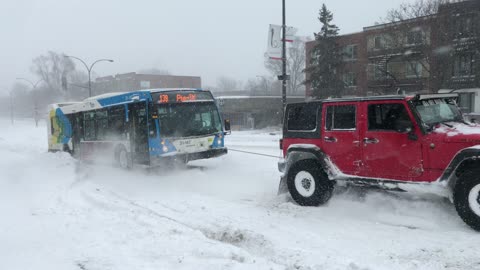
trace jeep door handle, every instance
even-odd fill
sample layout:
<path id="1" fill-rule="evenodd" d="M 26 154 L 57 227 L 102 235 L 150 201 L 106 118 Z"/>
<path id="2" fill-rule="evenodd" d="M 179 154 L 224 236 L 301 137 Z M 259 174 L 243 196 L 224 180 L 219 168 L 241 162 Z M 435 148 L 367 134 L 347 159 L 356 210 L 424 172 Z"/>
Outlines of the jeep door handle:
<path id="1" fill-rule="evenodd" d="M 365 144 L 375 144 L 379 143 L 379 140 L 375 138 L 364 138 L 363 141 Z"/>
<path id="2" fill-rule="evenodd" d="M 336 138 L 332 137 L 326 137 L 328 136 L 324 137 L 324 141 L 327 142 L 335 142 L 338 140 Z"/>

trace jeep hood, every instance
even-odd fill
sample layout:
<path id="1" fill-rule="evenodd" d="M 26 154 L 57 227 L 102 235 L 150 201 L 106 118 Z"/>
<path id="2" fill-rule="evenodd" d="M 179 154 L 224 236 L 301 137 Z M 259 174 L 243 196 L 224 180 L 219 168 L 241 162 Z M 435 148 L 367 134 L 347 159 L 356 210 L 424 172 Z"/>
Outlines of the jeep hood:
<path id="1" fill-rule="evenodd" d="M 444 141 L 454 143 L 469 143 L 480 144 L 480 126 L 473 124 L 469 125 L 462 123 L 452 122 L 448 122 L 447 125 L 441 124 L 438 125 L 433 132 L 435 133 L 444 134 Z"/>

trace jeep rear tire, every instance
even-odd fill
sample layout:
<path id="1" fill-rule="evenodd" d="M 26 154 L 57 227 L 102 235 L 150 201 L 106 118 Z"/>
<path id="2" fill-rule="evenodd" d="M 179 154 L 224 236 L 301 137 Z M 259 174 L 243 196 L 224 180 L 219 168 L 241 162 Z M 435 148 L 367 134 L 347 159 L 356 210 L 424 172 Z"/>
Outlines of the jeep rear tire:
<path id="1" fill-rule="evenodd" d="M 455 207 L 457 212 L 464 222 L 475 230 L 480 232 L 480 168 L 466 170 L 459 178 L 454 188 L 454 201 Z"/>
<path id="2" fill-rule="evenodd" d="M 295 202 L 303 206 L 318 206 L 326 203 L 331 198 L 333 191 L 333 183 L 329 180 L 327 175 L 318 163 L 312 160 L 304 160 L 296 163 L 289 169 L 287 177 L 287 186 L 290 193 Z"/>

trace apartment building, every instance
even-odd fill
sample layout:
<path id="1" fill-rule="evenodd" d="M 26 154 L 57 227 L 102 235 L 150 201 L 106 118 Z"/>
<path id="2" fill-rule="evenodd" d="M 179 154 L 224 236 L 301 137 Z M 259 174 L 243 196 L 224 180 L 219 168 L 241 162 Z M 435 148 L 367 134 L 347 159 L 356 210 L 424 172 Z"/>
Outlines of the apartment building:
<path id="1" fill-rule="evenodd" d="M 343 96 L 360 96 L 390 94 L 406 94 L 456 91 L 461 93 L 460 104 L 466 112 L 475 111 L 480 111 L 480 0 L 468 0 L 466 1 L 454 1 L 440 6 L 437 14 L 396 22 L 364 27 L 362 32 L 338 36 L 337 43 L 341 48 L 344 56 L 343 63 L 336 71 L 338 76 L 344 81 L 345 89 Z M 308 66 L 310 52 L 316 41 L 312 41 L 306 44 L 307 62 Z M 306 97 L 312 97 L 312 90 L 308 84 L 306 90 Z"/>

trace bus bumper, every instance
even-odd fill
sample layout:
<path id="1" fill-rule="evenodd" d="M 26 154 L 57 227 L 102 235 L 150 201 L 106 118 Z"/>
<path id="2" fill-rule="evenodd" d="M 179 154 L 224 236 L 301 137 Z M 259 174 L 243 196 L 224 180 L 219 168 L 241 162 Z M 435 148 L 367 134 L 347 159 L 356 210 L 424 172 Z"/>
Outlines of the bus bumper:
<path id="1" fill-rule="evenodd" d="M 202 159 L 207 159 L 217 157 L 224 155 L 228 153 L 228 148 L 215 148 L 206 151 L 194 153 L 176 154 L 177 155 L 159 157 L 161 156 L 150 156 L 150 162 L 151 166 L 159 166 L 164 165 L 170 161 L 176 161 L 185 162 Z"/>
<path id="2" fill-rule="evenodd" d="M 201 159 L 205 159 L 217 157 L 224 155 L 228 153 L 228 149 L 226 148 L 214 148 L 216 149 L 212 149 L 205 151 L 196 153 L 192 153 L 186 154 L 186 160 L 189 161 Z"/>

